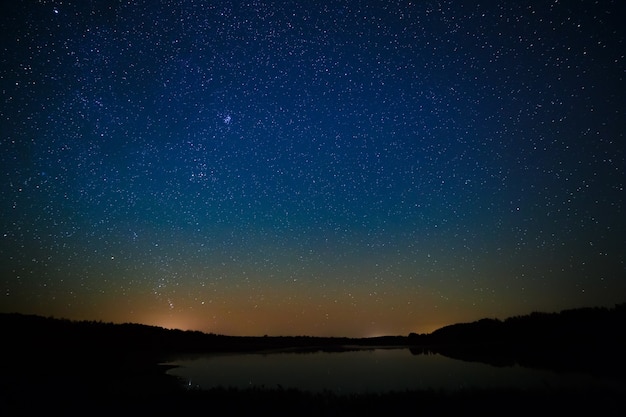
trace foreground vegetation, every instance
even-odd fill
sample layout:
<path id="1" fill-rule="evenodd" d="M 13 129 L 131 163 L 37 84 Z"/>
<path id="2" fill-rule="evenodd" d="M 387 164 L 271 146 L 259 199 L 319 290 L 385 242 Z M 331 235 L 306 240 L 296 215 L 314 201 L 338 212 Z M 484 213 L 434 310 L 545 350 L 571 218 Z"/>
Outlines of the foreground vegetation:
<path id="1" fill-rule="evenodd" d="M 313 393 L 296 390 L 267 389 L 251 388 L 246 390 L 218 388 L 202 391 L 185 391 L 172 387 L 168 390 L 112 391 L 104 387 L 100 391 L 86 390 L 78 385 L 76 389 L 66 392 L 54 389 L 41 392 L 27 391 L 3 401 L 0 415 L 49 416 L 156 416 L 259 416 L 379 416 L 406 415 L 429 416 L 551 416 L 622 416 L 625 409 L 624 400 L 613 393 L 566 390 L 536 391 L 504 390 L 468 390 L 457 392 L 449 392 L 428 390 L 342 396 L 330 392 Z"/>

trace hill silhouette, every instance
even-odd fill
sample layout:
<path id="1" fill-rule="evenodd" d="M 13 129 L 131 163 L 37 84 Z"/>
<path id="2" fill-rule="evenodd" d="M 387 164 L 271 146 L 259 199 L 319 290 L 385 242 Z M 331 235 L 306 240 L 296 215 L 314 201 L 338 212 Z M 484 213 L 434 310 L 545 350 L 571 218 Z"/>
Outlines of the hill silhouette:
<path id="1" fill-rule="evenodd" d="M 183 353 L 240 352 L 282 350 L 302 351 L 321 350 L 334 351 L 355 348 L 383 346 L 413 347 L 416 353 L 425 350 L 464 360 L 480 361 L 496 365 L 511 365 L 515 363 L 525 366 L 538 366 L 566 370 L 568 363 L 579 363 L 581 358 L 597 357 L 600 362 L 609 360 L 623 364 L 623 354 L 626 342 L 626 302 L 611 308 L 597 307 L 566 310 L 556 313 L 533 312 L 527 315 L 511 317 L 504 320 L 486 318 L 473 322 L 448 325 L 427 334 L 412 333 L 407 336 L 386 336 L 366 338 L 292 336 L 231 336 L 193 331 L 185 331 L 133 323 L 117 324 L 94 321 L 79 321 L 13 313 L 0 315 L 0 323 L 5 353 L 17 358 L 29 352 L 36 352 L 48 364 L 50 356 L 56 361 L 97 358 L 108 367 L 115 363 L 150 364 L 167 361 Z M 611 366 L 607 363 L 607 371 L 622 371 L 614 362 Z"/>
<path id="2" fill-rule="evenodd" d="M 492 319 L 482 319 L 474 322 L 454 324 L 438 329 L 427 335 L 409 334 L 409 340 L 414 344 L 425 346 L 432 351 L 457 359 L 483 362 L 498 366 L 514 365 L 563 371 L 580 371 L 623 379 L 626 374 L 626 358 L 624 354 L 626 346 L 626 302 L 611 308 L 581 308 L 561 311 L 560 313 L 547 313 L 535 312 L 528 315 L 511 317 L 504 320 Z"/>

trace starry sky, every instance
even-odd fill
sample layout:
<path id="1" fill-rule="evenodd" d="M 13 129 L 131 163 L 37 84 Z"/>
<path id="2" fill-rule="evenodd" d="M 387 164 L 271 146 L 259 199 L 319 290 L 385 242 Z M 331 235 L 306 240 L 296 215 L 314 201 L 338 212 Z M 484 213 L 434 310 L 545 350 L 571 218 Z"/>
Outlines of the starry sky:
<path id="1" fill-rule="evenodd" d="M 450 323 L 587 306 L 611 306 L 626 300 L 625 144 L 626 112 L 625 4 L 621 1 L 556 0 L 534 1 L 393 1 L 15 0 L 0 15 L 0 288 L 0 311 L 80 319 L 138 323 L 235 335 L 307 335 L 360 337 L 428 332 Z"/>

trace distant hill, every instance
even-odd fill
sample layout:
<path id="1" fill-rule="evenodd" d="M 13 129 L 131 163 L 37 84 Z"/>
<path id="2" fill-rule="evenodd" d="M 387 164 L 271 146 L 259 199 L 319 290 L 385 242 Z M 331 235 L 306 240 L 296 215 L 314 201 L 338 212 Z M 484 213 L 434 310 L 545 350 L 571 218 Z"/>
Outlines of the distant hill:
<path id="1" fill-rule="evenodd" d="M 496 319 L 483 319 L 469 323 L 462 323 L 446 326 L 426 335 L 409 334 L 409 340 L 414 344 L 426 346 L 432 351 L 457 359 L 486 362 L 495 365 L 517 365 L 562 370 L 575 370 L 614 375 L 623 378 L 626 370 L 626 331 L 626 302 L 611 308 L 581 308 L 561 311 L 560 313 L 545 313 L 535 312 L 528 315 L 511 317 L 503 321 Z"/>
<path id="2" fill-rule="evenodd" d="M 105 350 L 110 353 L 136 351 L 145 353 L 190 351 L 195 352 L 227 350 L 231 351 L 350 345 L 370 346 L 395 345 L 456 346 L 463 348 L 513 345 L 520 346 L 543 345 L 623 345 L 625 341 L 626 302 L 611 308 L 581 308 L 552 313 L 533 312 L 527 315 L 511 317 L 504 320 L 486 318 L 468 323 L 458 323 L 442 327 L 429 334 L 411 334 L 407 337 L 389 336 L 366 338 L 292 336 L 285 337 L 277 336 L 250 337 L 219 335 L 197 331 L 185 331 L 132 323 L 116 324 L 99 321 L 79 321 L 14 313 L 0 313 L 0 331 L 6 346 L 17 350 L 35 347 L 61 351 L 87 349 Z"/>

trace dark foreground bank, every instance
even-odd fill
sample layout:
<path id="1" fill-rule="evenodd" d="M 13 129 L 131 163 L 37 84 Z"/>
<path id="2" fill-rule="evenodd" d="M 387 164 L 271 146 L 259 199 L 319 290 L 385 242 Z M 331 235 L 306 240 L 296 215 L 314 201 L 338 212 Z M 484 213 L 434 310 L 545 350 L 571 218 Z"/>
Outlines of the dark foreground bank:
<path id="1" fill-rule="evenodd" d="M 155 368 L 132 372 L 123 377 L 103 374 L 82 376 L 66 373 L 44 377 L 34 374 L 35 383 L 24 375 L 7 379 L 3 376 L 0 412 L 2 416 L 262 416 L 390 416 L 394 415 L 441 416 L 589 416 L 593 415 L 612 416 L 623 416 L 626 409 L 623 396 L 613 392 L 600 391 L 554 390 L 549 389 L 533 391 L 509 390 L 466 390 L 453 393 L 429 390 L 343 396 L 330 393 L 312 393 L 295 390 L 253 388 L 245 390 L 218 388 L 204 391 L 188 390 L 172 377 L 164 374 L 163 369 Z"/>

